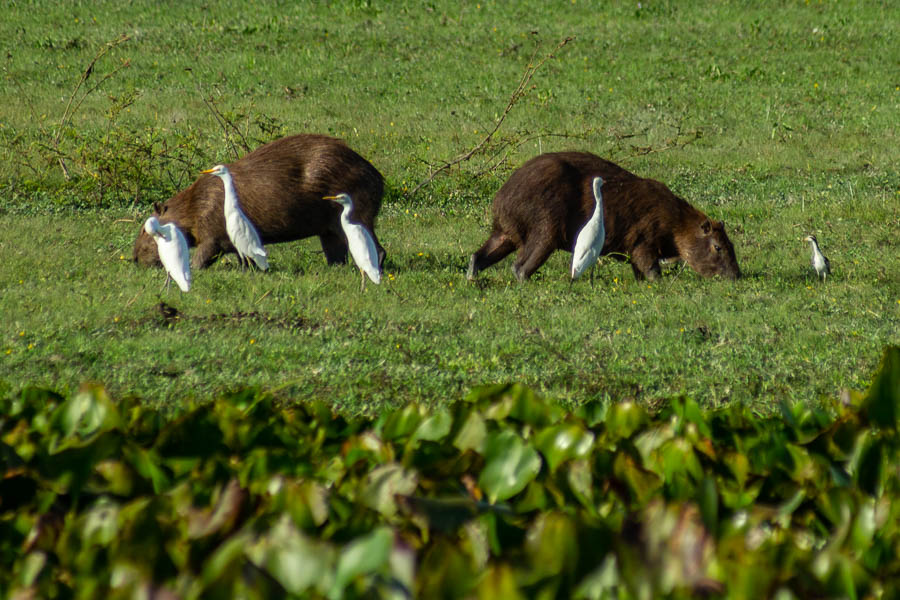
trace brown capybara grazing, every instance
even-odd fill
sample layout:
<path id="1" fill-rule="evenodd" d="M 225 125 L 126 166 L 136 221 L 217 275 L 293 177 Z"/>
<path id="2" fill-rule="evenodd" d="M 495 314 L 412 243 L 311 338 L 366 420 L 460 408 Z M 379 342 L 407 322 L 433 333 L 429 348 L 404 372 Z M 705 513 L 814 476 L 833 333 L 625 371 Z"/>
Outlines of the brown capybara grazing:
<path id="1" fill-rule="evenodd" d="M 340 223 L 341 207 L 323 197 L 343 193 L 350 194 L 354 201 L 354 220 L 362 223 L 372 232 L 381 263 L 386 253 L 375 235 L 375 219 L 380 209 L 383 192 L 383 179 L 378 170 L 341 140 L 321 135 L 294 135 L 270 142 L 228 165 L 242 209 L 255 226 L 264 244 L 292 241 L 315 235 L 319 237 L 328 265 L 347 261 L 347 242 Z M 224 185 L 218 177 L 206 174 L 160 206 L 154 204 L 154 213 L 161 223 L 174 222 L 185 235 L 189 245 L 198 247 L 191 261 L 192 268 L 205 268 L 222 253 L 235 251 L 227 235 L 224 213 Z M 133 259 L 145 265 L 161 265 L 155 241 L 142 230 L 134 244 Z"/>
<path id="2" fill-rule="evenodd" d="M 518 255 L 511 269 L 520 281 L 527 279 L 543 264 L 554 250 L 561 249 L 571 252 L 578 232 L 591 215 L 596 204 L 591 181 L 598 176 L 603 177 L 602 196 L 606 237 L 601 255 L 611 254 L 620 260 L 629 257 L 636 278 L 656 279 L 660 274 L 660 259 L 681 258 L 703 276 L 719 275 L 733 279 L 741 276 L 734 250 L 721 221 L 714 221 L 676 195 L 660 182 L 639 177 L 614 164 L 595 155 L 583 152 L 561 152 L 538 155 L 516 170 L 496 194 L 493 203 L 493 223 L 491 236 L 471 258 L 467 275 L 471 280 L 481 271 L 518 249 Z"/>

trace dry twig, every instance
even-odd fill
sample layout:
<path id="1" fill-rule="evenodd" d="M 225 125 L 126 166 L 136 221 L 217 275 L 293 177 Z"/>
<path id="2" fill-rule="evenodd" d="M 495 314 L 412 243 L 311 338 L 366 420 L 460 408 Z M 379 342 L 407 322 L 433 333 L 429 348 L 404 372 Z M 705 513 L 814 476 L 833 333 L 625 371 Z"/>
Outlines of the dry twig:
<path id="1" fill-rule="evenodd" d="M 240 128 L 219 109 L 212 94 L 207 95 L 203 94 L 202 83 L 195 77 L 192 68 L 185 68 L 195 79 L 198 92 L 216 122 L 221 128 L 225 138 L 231 147 L 234 159 L 237 160 L 241 155 L 233 140 L 233 135 L 236 134 L 240 139 L 244 152 L 250 151 L 250 146 Z"/>
<path id="2" fill-rule="evenodd" d="M 527 93 L 529 84 L 534 75 L 547 60 L 554 57 L 555 53 L 575 38 L 571 36 L 564 39 L 535 64 L 534 59 L 540 47 L 536 47 L 517 87 L 510 97 L 504 110 L 491 129 L 480 142 L 467 151 L 450 160 L 431 172 L 431 174 L 408 193 L 407 197 L 413 196 L 419 190 L 430 183 L 441 173 L 450 169 L 454 166 L 467 161 L 484 148 L 500 128 L 515 104 Z"/>
<path id="3" fill-rule="evenodd" d="M 72 105 L 80 89 L 91 76 L 98 61 L 114 48 L 131 39 L 127 34 L 122 34 L 117 38 L 105 43 L 98 51 L 83 72 L 80 79 L 73 90 L 68 101 L 53 139 L 53 150 L 58 156 L 57 158 L 66 180 L 70 178 L 69 172 L 59 147 L 61 136 L 66 125 L 78 110 L 85 99 L 106 81 L 111 78 L 121 70 L 130 66 L 130 62 L 127 58 L 117 67 L 105 75 L 90 88 L 81 95 L 74 107 Z"/>

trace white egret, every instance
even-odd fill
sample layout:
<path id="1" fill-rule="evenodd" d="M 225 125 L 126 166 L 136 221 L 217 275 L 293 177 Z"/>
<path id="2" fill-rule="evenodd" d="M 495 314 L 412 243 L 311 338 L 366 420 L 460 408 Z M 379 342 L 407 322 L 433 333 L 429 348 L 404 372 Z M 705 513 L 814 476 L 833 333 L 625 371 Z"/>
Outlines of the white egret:
<path id="1" fill-rule="evenodd" d="M 241 209 L 231 173 L 225 165 L 217 165 L 201 173 L 217 176 L 222 180 L 225 192 L 224 211 L 227 235 L 238 253 L 243 271 L 245 259 L 249 263 L 251 258 L 261 270 L 268 270 L 267 254 L 256 228 L 252 222 Z"/>
<path id="2" fill-rule="evenodd" d="M 812 252 L 811 259 L 811 263 L 816 272 L 818 277 L 824 281 L 831 272 L 830 269 L 830 262 L 828 258 L 824 256 L 819 247 L 815 235 L 809 235 L 803 240 L 810 242 Z"/>
<path id="3" fill-rule="evenodd" d="M 323 198 L 339 203 L 343 208 L 340 218 L 342 228 L 346 237 L 350 253 L 361 274 L 361 290 L 365 289 L 365 274 L 376 284 L 381 282 L 381 273 L 377 249 L 373 237 L 366 227 L 359 223 L 350 222 L 349 216 L 354 207 L 350 196 L 344 192 L 335 196 L 327 196 Z"/>
<path id="4" fill-rule="evenodd" d="M 587 267 L 593 267 L 599 257 L 605 242 L 606 235 L 605 231 L 601 188 L 603 184 L 602 177 L 596 176 L 592 182 L 595 205 L 593 213 L 589 219 L 576 236 L 571 267 L 571 277 L 573 281 L 581 275 Z"/>
<path id="5" fill-rule="evenodd" d="M 161 224 L 156 216 L 152 216 L 145 221 L 144 229 L 156 242 L 160 259 L 167 273 L 165 284 L 167 290 L 170 278 L 174 280 L 184 293 L 190 290 L 192 279 L 190 267 L 190 259 L 187 241 L 182 233 L 174 223 Z"/>

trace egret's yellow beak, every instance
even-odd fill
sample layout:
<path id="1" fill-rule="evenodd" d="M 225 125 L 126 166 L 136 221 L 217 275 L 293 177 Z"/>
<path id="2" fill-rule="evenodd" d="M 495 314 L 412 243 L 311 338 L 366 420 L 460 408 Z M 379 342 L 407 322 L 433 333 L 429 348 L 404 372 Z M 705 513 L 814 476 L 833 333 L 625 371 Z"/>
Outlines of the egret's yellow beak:
<path id="1" fill-rule="evenodd" d="M 326 200 L 335 200 L 339 197 L 337 196 L 326 196 L 322 198 Z"/>
<path id="2" fill-rule="evenodd" d="M 201 171 L 201 174 L 208 174 L 210 173 L 215 169 L 211 168 L 206 170 Z"/>

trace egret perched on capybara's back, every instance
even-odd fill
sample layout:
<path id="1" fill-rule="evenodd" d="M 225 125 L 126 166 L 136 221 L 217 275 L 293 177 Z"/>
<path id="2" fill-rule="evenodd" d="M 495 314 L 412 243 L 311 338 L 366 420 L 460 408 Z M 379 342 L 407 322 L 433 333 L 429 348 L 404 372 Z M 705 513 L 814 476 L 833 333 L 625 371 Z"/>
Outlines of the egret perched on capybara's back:
<path id="1" fill-rule="evenodd" d="M 323 199 L 335 201 L 342 206 L 341 224 L 346 237 L 350 253 L 361 274 L 361 291 L 365 286 L 365 274 L 376 284 L 381 282 L 381 270 L 379 264 L 377 249 L 372 235 L 364 225 L 350 221 L 349 216 L 353 209 L 353 203 L 351 197 L 344 192 L 335 196 L 327 196 Z"/>
<path id="2" fill-rule="evenodd" d="M 181 231 L 173 223 L 161 224 L 156 216 L 152 216 L 145 221 L 144 230 L 156 243 L 161 261 L 167 273 L 165 285 L 168 289 L 169 278 L 174 279 L 179 287 L 183 292 L 189 292 L 192 280 L 189 251 L 187 243 Z"/>
<path id="3" fill-rule="evenodd" d="M 604 223 L 602 194 L 601 190 L 603 183 L 602 177 L 597 176 L 592 181 L 592 187 L 595 200 L 594 211 L 587 222 L 577 235 L 573 252 L 571 275 L 572 280 L 577 279 L 588 267 L 592 268 L 599 257 L 605 242 L 606 235 Z"/>
<path id="4" fill-rule="evenodd" d="M 255 226 L 242 210 L 230 171 L 223 165 L 217 165 L 210 169 L 201 172 L 205 174 L 209 174 L 220 178 L 224 186 L 224 213 L 227 233 L 230 240 L 237 252 L 243 270 L 244 262 L 252 259 L 261 270 L 268 270 L 267 254 L 260 237 Z"/>

